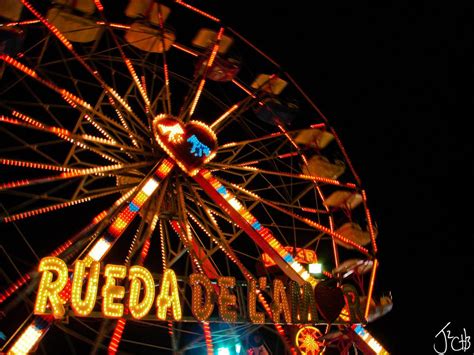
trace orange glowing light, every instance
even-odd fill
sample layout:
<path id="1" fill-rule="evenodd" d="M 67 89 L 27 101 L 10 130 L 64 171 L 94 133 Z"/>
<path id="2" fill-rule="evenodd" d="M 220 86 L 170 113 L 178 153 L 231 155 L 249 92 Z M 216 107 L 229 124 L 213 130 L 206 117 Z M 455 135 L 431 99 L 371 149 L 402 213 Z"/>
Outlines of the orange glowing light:
<path id="1" fill-rule="evenodd" d="M 294 256 L 294 260 L 302 264 L 306 264 L 317 263 L 317 256 L 315 250 L 300 248 L 296 248 L 296 255 Z M 262 261 L 267 268 L 276 265 L 274 261 L 270 257 L 267 253 L 262 253 Z M 289 253 L 293 255 L 294 253 L 294 248 L 291 246 L 285 246 L 284 249 Z"/>
<path id="2" fill-rule="evenodd" d="M 220 22 L 220 19 L 209 14 L 193 6 L 186 3 L 181 0 L 176 0 L 176 4 L 177 3 L 195 12 L 212 20 L 216 22 Z"/>
<path id="3" fill-rule="evenodd" d="M 320 354 L 320 344 L 318 340 L 322 335 L 321 330 L 311 326 L 307 326 L 300 329 L 297 333 L 295 338 L 295 342 L 298 349 L 303 355 L 315 355 Z"/>
<path id="4" fill-rule="evenodd" d="M 167 136 L 169 141 L 176 144 L 182 142 L 184 138 L 183 137 L 184 131 L 180 124 L 178 123 L 177 123 L 171 126 L 170 126 L 162 124 L 157 124 L 158 128 L 162 135 Z"/>

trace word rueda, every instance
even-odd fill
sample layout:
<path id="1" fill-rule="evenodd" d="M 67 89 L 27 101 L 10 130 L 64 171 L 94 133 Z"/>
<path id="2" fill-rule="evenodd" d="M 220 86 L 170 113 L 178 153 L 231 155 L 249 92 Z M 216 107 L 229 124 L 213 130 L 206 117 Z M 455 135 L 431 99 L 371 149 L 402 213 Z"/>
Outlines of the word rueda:
<path id="1" fill-rule="evenodd" d="M 171 320 L 180 321 L 183 316 L 177 277 L 172 269 L 165 269 L 159 287 L 159 293 L 155 296 L 156 285 L 153 276 L 145 267 L 137 265 L 128 268 L 122 265 L 107 264 L 104 269 L 101 291 L 101 308 L 103 316 L 109 318 L 122 318 L 127 309 L 133 318 L 140 319 L 149 314 L 154 304 L 156 309 L 156 317 L 160 320 Z M 75 263 L 73 274 L 69 273 L 67 265 L 63 260 L 55 257 L 45 257 L 40 261 L 39 268 L 41 275 L 34 311 L 38 315 L 53 314 L 57 320 L 65 316 L 65 305 L 69 302 L 73 311 L 77 316 L 86 317 L 94 310 L 98 296 L 101 271 L 101 263 L 90 259 L 80 260 Z M 252 323 L 263 324 L 266 320 L 266 314 L 257 310 L 257 302 L 261 303 L 262 308 L 270 307 L 271 321 L 278 323 L 315 323 L 319 321 L 318 308 L 311 284 L 300 285 L 292 280 L 286 287 L 281 280 L 275 279 L 270 287 L 273 301 L 269 305 L 262 296 L 262 290 L 268 289 L 266 277 L 246 281 L 247 293 L 246 312 Z M 237 297 L 231 290 L 236 287 L 236 278 L 225 276 L 218 277 L 214 285 L 204 274 L 192 273 L 188 279 L 191 290 L 191 313 L 199 321 L 208 321 L 214 311 L 216 301 L 220 319 L 231 323 L 237 321 L 238 315 Z M 354 313 L 353 307 L 357 305 L 348 304 L 350 316 Z M 129 292 L 126 298 L 126 288 L 119 283 L 127 283 Z"/>

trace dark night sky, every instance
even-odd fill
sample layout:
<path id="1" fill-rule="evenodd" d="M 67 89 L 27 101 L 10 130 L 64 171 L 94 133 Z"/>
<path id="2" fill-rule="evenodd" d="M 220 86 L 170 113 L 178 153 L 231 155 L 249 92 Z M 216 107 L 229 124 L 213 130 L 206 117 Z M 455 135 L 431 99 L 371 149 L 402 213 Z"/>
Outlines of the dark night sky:
<path id="1" fill-rule="evenodd" d="M 468 319 L 473 298 L 473 234 L 469 229 L 470 181 L 473 177 L 472 153 L 473 147 L 467 128 L 467 114 L 458 109 L 469 97 L 460 87 L 467 75 L 461 63 L 472 44 L 472 22 L 467 23 L 473 8 L 447 7 L 426 2 L 358 2 L 298 1 L 283 2 L 259 1 L 258 8 L 245 1 L 239 9 L 231 8 L 217 13 L 283 66 L 311 96 L 339 133 L 368 193 L 369 204 L 379 227 L 380 267 L 377 283 L 380 290 L 392 290 L 394 305 L 392 312 L 368 327 L 394 353 L 405 353 L 414 347 L 425 353 L 431 353 L 435 334 L 451 320 L 453 333 L 465 327 L 468 334 L 474 335 L 474 329 Z"/>

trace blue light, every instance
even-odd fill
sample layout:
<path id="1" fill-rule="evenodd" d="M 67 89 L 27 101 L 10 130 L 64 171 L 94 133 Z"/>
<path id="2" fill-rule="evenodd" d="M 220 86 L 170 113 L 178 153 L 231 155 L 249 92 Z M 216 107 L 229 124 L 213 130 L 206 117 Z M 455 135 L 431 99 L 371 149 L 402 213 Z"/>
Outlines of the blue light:
<path id="1" fill-rule="evenodd" d="M 240 343 L 237 343 L 235 346 L 236 353 L 239 354 L 240 354 L 241 349 L 242 347 Z"/>
<path id="2" fill-rule="evenodd" d="M 357 325 L 355 329 L 354 329 L 357 334 L 361 336 L 364 336 L 366 333 L 364 329 L 361 325 Z"/>
<path id="3" fill-rule="evenodd" d="M 140 208 L 132 202 L 130 202 L 129 206 L 129 210 L 132 212 L 138 212 Z"/>
<path id="4" fill-rule="evenodd" d="M 261 224 L 257 221 L 253 223 L 252 226 L 255 230 L 259 230 L 261 228 Z"/>
<path id="5" fill-rule="evenodd" d="M 228 194 L 227 193 L 226 188 L 224 186 L 220 186 L 217 190 L 217 192 L 218 192 L 222 195 Z"/>
<path id="6" fill-rule="evenodd" d="M 197 135 L 192 135 L 191 137 L 186 140 L 192 144 L 191 153 L 192 153 L 197 157 L 202 157 L 204 153 L 206 157 L 210 155 L 210 148 L 201 142 L 199 140 L 196 136 Z"/>

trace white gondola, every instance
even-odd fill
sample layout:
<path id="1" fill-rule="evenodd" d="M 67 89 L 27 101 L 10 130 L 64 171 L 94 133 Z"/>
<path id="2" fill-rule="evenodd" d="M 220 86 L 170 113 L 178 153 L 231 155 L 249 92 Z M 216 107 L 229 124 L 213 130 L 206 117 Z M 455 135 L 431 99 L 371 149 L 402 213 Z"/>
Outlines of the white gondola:
<path id="1" fill-rule="evenodd" d="M 379 302 L 378 302 L 373 310 L 369 310 L 368 322 L 371 322 L 383 316 L 392 310 L 393 306 L 393 302 L 391 298 L 392 297 L 385 296 L 381 297 Z"/>
<path id="2" fill-rule="evenodd" d="M 347 222 L 335 231 L 337 233 L 357 244 L 361 246 L 364 246 L 370 243 L 371 240 L 369 231 L 364 231 L 357 223 Z M 336 243 L 349 249 L 353 249 L 354 247 L 339 240 L 335 238 Z"/>
<path id="3" fill-rule="evenodd" d="M 96 10 L 96 6 L 93 0 L 55 0 L 54 2 L 57 4 L 63 5 L 72 9 L 80 11 L 85 14 L 88 15 L 92 15 Z"/>
<path id="4" fill-rule="evenodd" d="M 334 274 L 340 274 L 344 277 L 346 277 L 353 273 L 361 275 L 366 273 L 371 270 L 373 266 L 373 260 L 353 259 L 349 259 L 341 263 L 340 263 L 338 267 L 333 269 L 332 272 Z"/>
<path id="5" fill-rule="evenodd" d="M 163 22 L 165 22 L 171 11 L 169 7 L 159 4 L 152 0 L 130 0 L 127 7 L 125 11 L 126 16 L 134 19 L 141 18 L 145 19 L 155 25 L 160 25 L 159 13 L 161 12 Z"/>
<path id="6" fill-rule="evenodd" d="M 169 49 L 174 42 L 176 38 L 174 33 L 168 29 L 164 29 L 164 36 L 162 36 L 162 30 L 158 28 L 155 28 L 139 22 L 134 22 L 125 34 L 126 41 L 135 47 L 147 52 L 162 53 L 169 50 Z"/>
<path id="7" fill-rule="evenodd" d="M 372 299 L 370 303 L 369 309 L 369 313 L 367 319 L 368 322 L 371 322 L 381 317 L 391 311 L 393 307 L 393 302 L 391 297 L 386 296 L 382 296 L 378 302 L 376 302 Z M 367 297 L 363 295 L 360 299 L 361 309 L 364 311 L 367 303 Z"/>
<path id="8" fill-rule="evenodd" d="M 288 82 L 280 78 L 275 76 L 276 77 L 271 78 L 271 76 L 267 74 L 259 74 L 251 85 L 252 88 L 257 89 L 261 89 L 265 91 L 274 95 L 278 95 L 284 90 L 288 83 Z"/>
<path id="9" fill-rule="evenodd" d="M 1 0 L 0 3 L 0 16 L 9 20 L 14 21 L 18 21 L 20 18 L 23 7 L 22 3 L 18 0 Z"/>
<path id="10" fill-rule="evenodd" d="M 336 179 L 343 174 L 345 170 L 345 166 L 343 162 L 339 161 L 335 163 L 331 163 L 326 157 L 315 155 L 309 159 L 307 166 L 303 164 L 302 169 L 303 173 L 307 175 L 332 179 Z"/>
<path id="11" fill-rule="evenodd" d="M 294 139 L 295 143 L 308 147 L 318 149 L 323 149 L 334 139 L 334 135 L 324 130 L 316 129 L 306 129 L 299 132 Z"/>
<path id="12" fill-rule="evenodd" d="M 192 42 L 193 45 L 202 48 L 208 48 L 213 45 L 216 41 L 217 37 L 217 32 L 206 28 L 202 28 L 195 37 Z M 218 52 L 221 55 L 226 53 L 233 42 L 233 38 L 223 35 L 220 42 Z"/>
<path id="13" fill-rule="evenodd" d="M 73 14 L 55 7 L 52 7 L 47 14 L 47 18 L 69 41 L 84 43 L 91 42 L 97 39 L 101 35 L 102 28 L 97 25 L 95 21 L 90 19 L 79 16 Z"/>
<path id="14" fill-rule="evenodd" d="M 340 190 L 332 193 L 324 202 L 326 206 L 334 208 L 346 208 L 352 210 L 356 207 L 362 203 L 363 199 L 361 194 L 355 192 Z"/>

